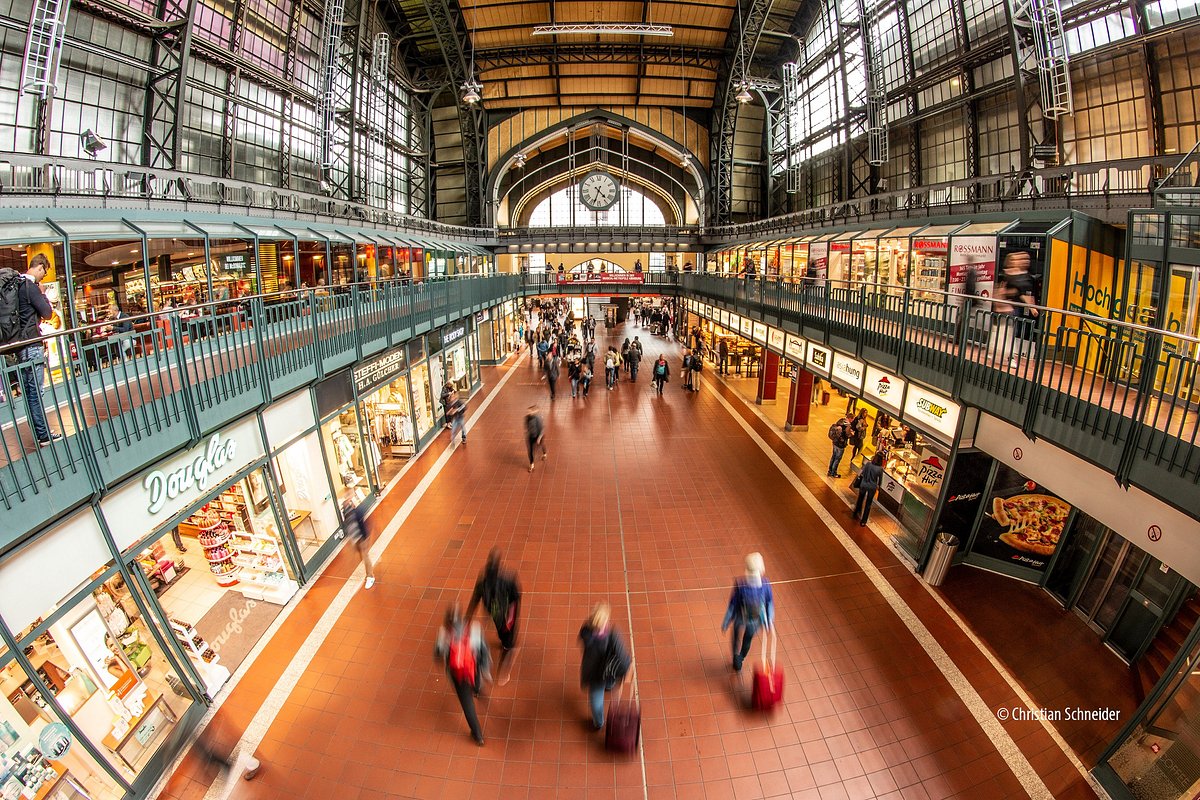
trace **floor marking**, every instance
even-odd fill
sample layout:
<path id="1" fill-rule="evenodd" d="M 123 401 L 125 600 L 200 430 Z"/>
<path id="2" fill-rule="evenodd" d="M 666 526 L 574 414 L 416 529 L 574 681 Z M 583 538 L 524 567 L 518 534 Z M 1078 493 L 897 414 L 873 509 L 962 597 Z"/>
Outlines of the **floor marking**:
<path id="1" fill-rule="evenodd" d="M 614 483 L 616 490 L 616 504 L 618 528 L 621 547 L 622 563 L 622 571 L 624 582 L 627 616 L 627 625 L 632 673 L 631 684 L 631 695 L 633 703 L 638 703 L 640 698 L 636 672 L 636 651 L 634 640 L 632 610 L 632 593 L 630 589 L 625 534 L 621 511 L 621 494 L 617 453 L 620 448 L 616 438 L 613 420 L 611 397 L 607 397 L 606 408 L 613 445 L 610 449 L 614 468 Z M 648 782 L 645 759 L 644 743 L 639 730 L 638 751 L 643 783 L 643 799 L 648 800 Z M 618 371 L 617 382 L 621 377 Z"/>
<path id="2" fill-rule="evenodd" d="M 716 398 L 790 483 L 864 572 L 938 668 L 996 748 L 1025 790 L 1035 800 L 1052 800 L 1053 795 L 1011 737 L 965 676 L 930 632 L 877 568 L 796 474 L 718 391 L 711 395 Z"/>
<path id="3" fill-rule="evenodd" d="M 1024 689 L 990 647 L 980 639 L 944 597 L 921 579 L 920 585 L 951 619 L 965 636 L 980 652 L 999 674 L 1010 689 L 1027 708 L 1034 711 L 1040 711 L 1041 707 Z M 1099 797 L 1109 797 L 1108 793 L 1088 770 L 1071 747 L 1049 720 L 1039 713 L 1035 718 L 1079 773 Z M 867 525 L 873 534 L 893 552 L 901 557 L 903 566 L 914 572 L 916 562 L 895 543 L 895 538 L 882 532 L 875 525 Z M 822 465 L 813 461 L 790 437 L 780 436 L 781 441 L 798 457 L 816 472 Z M 742 401 L 744 407 L 753 412 L 763 421 L 774 428 L 775 423 L 758 408 L 750 405 L 740 393 L 722 378 L 722 383 Z M 838 495 L 849 509 L 850 503 L 844 496 Z"/>
<path id="4" fill-rule="evenodd" d="M 233 754 L 233 758 L 240 764 L 257 750 L 270 727 L 321 646 L 353 598 L 362 588 L 360 578 L 366 575 L 361 564 L 356 567 L 304 641 L 247 727 Z M 405 501 L 371 548 L 371 557 L 378 563 L 384 551 L 455 452 L 454 447 L 447 447 Z M 237 783 L 241 769 L 235 768 L 226 775 L 219 775 L 205 795 L 205 800 L 222 800 L 230 794 Z M 499 392 L 515 373 L 523 355 L 505 373 L 467 421 L 466 430 L 472 429 L 476 420 L 485 412 Z M 197 731 L 197 736 L 219 708 L 219 704 L 209 710 Z M 264 762 L 264 768 L 269 770 L 271 765 Z"/>

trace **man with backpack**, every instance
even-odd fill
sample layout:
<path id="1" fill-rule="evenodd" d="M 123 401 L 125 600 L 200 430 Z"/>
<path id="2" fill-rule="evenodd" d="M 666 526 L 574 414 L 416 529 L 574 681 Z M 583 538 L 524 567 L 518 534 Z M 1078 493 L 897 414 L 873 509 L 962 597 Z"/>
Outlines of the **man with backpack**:
<path id="1" fill-rule="evenodd" d="M 692 391 L 696 392 L 700 391 L 700 374 L 703 369 L 703 351 L 701 346 L 693 349 L 690 363 L 691 381 L 691 385 Z"/>
<path id="2" fill-rule="evenodd" d="M 521 592 L 515 575 L 501 568 L 501 554 L 498 548 L 493 548 L 489 554 L 483 571 L 475 586 L 466 613 L 467 620 L 473 619 L 476 607 L 482 602 L 496 628 L 501 648 L 497 669 L 498 684 L 502 686 L 508 683 L 511 672 L 511 665 L 507 671 L 504 667 L 516 649 L 516 635 L 521 599 Z"/>
<path id="3" fill-rule="evenodd" d="M 748 555 L 745 560 L 745 577 L 736 580 L 721 628 L 723 632 L 733 625 L 732 648 L 732 666 L 735 671 L 740 671 L 745 658 L 749 652 L 754 637 L 760 629 L 769 629 L 773 627 L 775 615 L 772 589 L 764 574 L 764 558 L 757 552 Z"/>
<path id="4" fill-rule="evenodd" d="M 38 286 L 47 274 L 49 264 L 44 256 L 35 256 L 31 261 L 24 276 L 9 268 L 0 269 L 0 345 L 37 339 L 40 335 L 40 322 L 54 316 L 53 308 Z M 39 340 L 25 344 L 14 353 L 20 366 L 18 372 L 29 421 L 39 446 L 45 447 L 62 438 L 60 434 L 51 432 L 46 421 L 42 399 L 42 386 L 45 367 L 45 346 Z"/>
<path id="5" fill-rule="evenodd" d="M 435 658 L 444 661 L 448 676 L 454 688 L 474 740 L 481 747 L 485 742 L 475 707 L 474 699 L 479 693 L 483 679 L 488 676 L 489 654 L 478 623 L 465 620 L 458 605 L 446 610 L 443 626 L 438 633 L 435 649 Z"/>
<path id="6" fill-rule="evenodd" d="M 642 346 L 636 335 L 632 343 L 631 342 L 627 356 L 625 357 L 628 365 L 631 382 L 636 382 L 640 363 L 643 353 Z"/>
<path id="7" fill-rule="evenodd" d="M 665 357 L 666 356 L 660 355 L 653 365 L 652 378 L 658 394 L 662 394 L 664 385 L 669 379 L 669 365 Z"/>
<path id="8" fill-rule="evenodd" d="M 832 451 L 827 477 L 840 478 L 841 476 L 838 472 L 843 455 L 849 439 L 849 431 L 850 421 L 848 416 L 843 416 L 830 427 L 827 434 L 832 444 Z"/>

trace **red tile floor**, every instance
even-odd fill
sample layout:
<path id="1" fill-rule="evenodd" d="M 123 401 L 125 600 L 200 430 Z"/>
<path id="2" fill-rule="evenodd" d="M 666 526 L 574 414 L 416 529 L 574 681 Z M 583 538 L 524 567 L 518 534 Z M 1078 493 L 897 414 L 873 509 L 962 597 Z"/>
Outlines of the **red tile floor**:
<path id="1" fill-rule="evenodd" d="M 364 592 L 354 556 L 343 550 L 305 593 L 280 630 L 224 700 L 212 723 L 226 737 L 243 736 L 265 765 L 254 782 L 234 782 L 232 798 L 532 797 L 915 798 L 1095 797 L 1083 777 L 1039 722 L 997 722 L 995 712 L 1022 702 L 917 579 L 872 532 L 852 525 L 844 500 L 727 387 L 709 378 L 702 393 L 683 393 L 676 371 L 662 398 L 651 392 L 647 374 L 610 392 L 598 381 L 589 399 L 572 399 L 565 379 L 553 404 L 526 359 L 485 372 L 485 388 L 472 402 L 469 443 L 445 455 L 446 435 L 415 462 L 372 516 L 378 528 L 402 510 L 409 512 L 381 555 L 375 588 Z M 511 682 L 478 703 L 487 743 L 481 749 L 472 742 L 444 672 L 431 657 L 437 626 L 448 603 L 466 600 L 488 550 L 498 544 L 523 583 L 522 643 Z M 599 598 L 612 602 L 615 621 L 631 642 L 643 715 L 642 750 L 633 757 L 613 757 L 590 729 L 585 698 L 578 685 L 577 628 Z M 745 710 L 745 687 L 728 668 L 728 641 L 718 630 L 732 579 L 753 549 L 762 552 L 775 589 L 780 662 L 787 676 L 785 700 L 773 715 Z M 158 795 L 164 799 L 217 796 L 213 772 L 189 752 Z M 533 400 L 546 412 L 549 458 L 531 474 L 525 468 L 522 416 Z M 677 370 L 679 348 L 640 329 L 627 329 L 647 342 L 647 357 L 668 351 Z M 307 639 L 312 660 L 288 666 Z"/>

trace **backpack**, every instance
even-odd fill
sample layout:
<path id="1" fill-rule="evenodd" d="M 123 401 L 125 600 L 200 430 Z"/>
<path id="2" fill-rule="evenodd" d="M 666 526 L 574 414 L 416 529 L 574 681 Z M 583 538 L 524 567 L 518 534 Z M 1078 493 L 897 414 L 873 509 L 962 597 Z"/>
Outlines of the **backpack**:
<path id="1" fill-rule="evenodd" d="M 450 672 L 454 680 L 465 683 L 474 684 L 476 676 L 476 662 L 475 655 L 471 646 L 469 629 L 465 628 L 461 636 L 452 639 L 449 645 L 448 662 Z"/>
<path id="2" fill-rule="evenodd" d="M 758 587 L 754 587 L 743 581 L 739 581 L 740 617 L 741 624 L 745 627 L 758 627 L 766 623 L 766 586 L 765 582 Z"/>
<path id="3" fill-rule="evenodd" d="M 24 279 L 20 273 L 10 268 L 0 268 L 0 342 L 5 344 L 19 339 L 22 328 L 20 310 L 20 292 L 21 284 Z"/>
<path id="4" fill-rule="evenodd" d="M 690 366 L 693 372 L 701 372 L 703 368 L 703 358 L 698 355 L 693 355 Z"/>
<path id="5" fill-rule="evenodd" d="M 828 435 L 829 440 L 835 444 L 844 443 L 846 439 L 845 431 L 840 423 L 835 423 L 829 428 Z"/>
<path id="6" fill-rule="evenodd" d="M 615 354 L 610 352 L 605 359 L 605 364 L 607 368 L 617 368 L 617 362 Z"/>

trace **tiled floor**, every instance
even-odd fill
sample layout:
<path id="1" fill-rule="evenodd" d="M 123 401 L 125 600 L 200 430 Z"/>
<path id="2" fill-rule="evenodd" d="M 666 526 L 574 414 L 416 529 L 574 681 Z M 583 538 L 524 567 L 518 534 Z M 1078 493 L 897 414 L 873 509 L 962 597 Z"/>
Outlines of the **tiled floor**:
<path id="1" fill-rule="evenodd" d="M 1087 784 L 1038 722 L 983 723 L 964 698 L 977 692 L 989 710 L 1021 704 L 1016 695 L 911 573 L 874 534 L 851 526 L 841 492 L 824 481 L 728 388 L 708 378 L 701 393 L 683 393 L 676 371 L 662 398 L 653 393 L 647 380 L 573 401 L 566 390 L 552 403 L 526 360 L 473 422 L 469 443 L 452 454 L 387 548 L 371 591 L 360 591 L 352 557 L 343 551 L 306 594 L 216 715 L 225 732 L 242 732 L 272 690 L 283 699 L 256 751 L 266 766 L 256 781 L 234 785 L 233 798 L 521 797 L 912 798 L 1092 797 Z M 445 606 L 467 596 L 488 549 L 502 546 L 525 591 L 522 643 L 512 682 L 478 704 L 488 744 L 473 745 L 444 673 L 432 660 L 432 643 Z M 609 755 L 587 724 L 586 701 L 578 686 L 577 630 L 592 604 L 603 597 L 611 601 L 618 626 L 631 640 L 643 713 L 643 749 L 633 759 Z M 728 644 L 719 629 L 731 581 L 750 550 L 762 551 L 775 589 L 786 696 L 776 714 L 762 715 L 745 710 L 746 685 L 728 669 Z M 342 589 L 356 592 L 294 687 L 279 681 L 286 665 Z M 546 411 L 549 460 L 526 472 L 521 419 L 533 399 Z M 443 452 L 445 435 L 405 474 L 375 516 L 390 519 Z M 189 756 L 160 795 L 165 798 L 201 798 L 213 776 Z M 650 338 L 646 355 L 679 350 L 662 339 Z M 975 689 L 953 686 L 943 669 L 964 675 Z M 928 629 L 948 655 L 914 635 Z M 1046 787 L 1022 774 L 1022 764 L 1032 764 Z M 770 458 L 741 426 L 746 425 L 771 449 Z M 491 387 L 506 370 L 485 371 Z M 612 332 L 617 341 L 641 329 Z M 867 559 L 857 559 L 838 536 Z"/>

